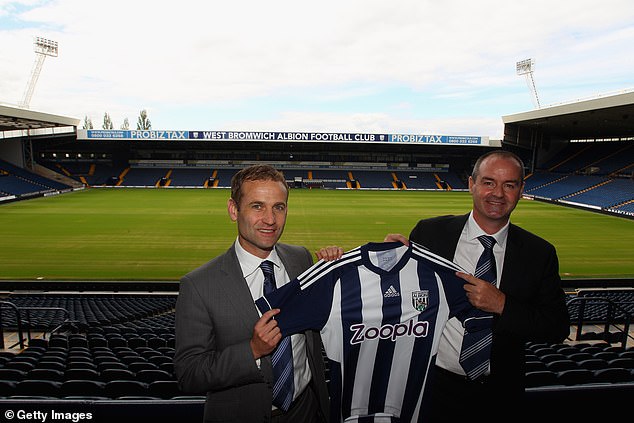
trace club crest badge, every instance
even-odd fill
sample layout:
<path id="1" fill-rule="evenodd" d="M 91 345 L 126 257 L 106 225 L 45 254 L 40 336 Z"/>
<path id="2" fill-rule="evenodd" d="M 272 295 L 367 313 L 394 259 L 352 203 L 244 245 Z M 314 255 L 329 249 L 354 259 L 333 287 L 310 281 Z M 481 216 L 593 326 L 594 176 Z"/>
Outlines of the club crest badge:
<path id="1" fill-rule="evenodd" d="M 429 300 L 429 290 L 424 290 L 422 291 L 412 291 L 412 304 L 414 308 L 418 311 L 422 312 L 427 308 Z"/>

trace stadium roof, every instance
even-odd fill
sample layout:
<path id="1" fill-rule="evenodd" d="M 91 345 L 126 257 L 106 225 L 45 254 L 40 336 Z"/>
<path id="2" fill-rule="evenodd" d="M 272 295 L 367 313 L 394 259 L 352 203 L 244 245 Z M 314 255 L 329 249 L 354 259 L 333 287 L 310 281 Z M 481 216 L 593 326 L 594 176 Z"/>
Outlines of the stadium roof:
<path id="1" fill-rule="evenodd" d="M 614 95 L 598 97 L 593 99 L 558 105 L 548 107 L 511 115 L 503 116 L 503 122 L 505 126 L 504 137 L 505 142 L 527 147 L 531 147 L 535 141 L 544 140 L 549 141 L 594 140 L 604 140 L 630 138 L 634 137 L 634 91 Z"/>
<path id="2" fill-rule="evenodd" d="M 634 91 L 614 95 L 597 97 L 593 99 L 552 106 L 502 117 L 504 125 L 504 142 L 528 148 L 535 146 L 536 141 L 562 141 L 592 139 L 617 139 L 634 137 Z M 14 107 L 0 105 L 0 131 L 7 131 L 79 126 L 80 119 L 45 113 Z"/>
<path id="3" fill-rule="evenodd" d="M 22 130 L 37 129 L 61 127 L 77 127 L 80 121 L 79 119 L 45 113 L 14 107 L 0 105 L 0 131 L 7 131 Z"/>

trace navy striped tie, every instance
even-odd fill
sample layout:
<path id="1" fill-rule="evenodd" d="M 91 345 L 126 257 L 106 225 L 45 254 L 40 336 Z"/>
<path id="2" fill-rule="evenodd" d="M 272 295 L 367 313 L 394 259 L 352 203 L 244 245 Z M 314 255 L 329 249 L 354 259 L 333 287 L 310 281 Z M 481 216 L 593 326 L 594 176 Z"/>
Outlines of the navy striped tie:
<path id="1" fill-rule="evenodd" d="M 465 320 L 464 325 L 465 329 L 459 361 L 469 379 L 474 380 L 486 372 L 489 368 L 492 337 L 490 324 L 491 320 L 490 314 L 482 312 L 480 317 L 476 317 Z M 483 235 L 478 238 L 484 248 L 484 250 L 478 261 L 474 275 L 478 278 L 485 280 L 496 285 L 497 277 L 496 264 L 493 252 L 493 247 L 496 242 L 494 238 L 490 236 Z"/>
<path id="2" fill-rule="evenodd" d="M 272 361 L 274 381 L 273 396 L 273 405 L 287 412 L 292 402 L 294 390 L 293 365 L 292 350 L 289 336 L 282 338 L 282 339 L 273 353 Z M 264 275 L 264 295 L 268 294 L 274 291 L 276 287 L 272 261 L 264 260 L 260 265 Z"/>

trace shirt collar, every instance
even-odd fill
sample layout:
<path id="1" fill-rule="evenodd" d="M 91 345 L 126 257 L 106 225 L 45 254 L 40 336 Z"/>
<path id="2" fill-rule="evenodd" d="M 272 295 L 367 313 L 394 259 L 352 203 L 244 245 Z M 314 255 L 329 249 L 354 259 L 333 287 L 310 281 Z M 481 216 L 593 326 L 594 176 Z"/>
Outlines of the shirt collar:
<path id="1" fill-rule="evenodd" d="M 244 277 L 248 277 L 249 276 L 259 269 L 260 263 L 264 260 L 246 251 L 240 244 L 237 238 L 234 244 L 235 251 L 243 273 Z M 266 259 L 273 262 L 275 267 L 279 269 L 280 267 L 280 260 L 276 250 L 276 248 L 274 248 Z"/>
<path id="2" fill-rule="evenodd" d="M 475 220 L 473 216 L 473 211 L 471 211 L 468 219 L 466 227 L 467 231 L 466 235 L 468 240 L 472 241 L 476 240 L 479 236 L 483 235 L 487 235 L 491 236 L 496 240 L 496 244 L 503 249 L 505 249 L 510 221 L 507 222 L 499 231 L 494 234 L 488 234 L 483 231 L 480 227 Z"/>

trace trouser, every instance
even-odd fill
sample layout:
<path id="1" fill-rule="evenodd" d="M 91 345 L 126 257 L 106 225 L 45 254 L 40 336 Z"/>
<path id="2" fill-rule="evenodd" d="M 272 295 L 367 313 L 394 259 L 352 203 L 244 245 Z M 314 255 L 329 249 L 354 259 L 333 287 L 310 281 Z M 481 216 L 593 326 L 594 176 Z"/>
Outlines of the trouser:
<path id="1" fill-rule="evenodd" d="M 448 422 L 455 423 L 467 418 L 471 420 L 493 422 L 502 421 L 504 404 L 499 391 L 492 382 L 490 378 L 485 376 L 475 381 L 470 380 L 465 376 L 454 373 L 436 366 L 434 370 L 431 388 L 431 398 L 429 414 L 429 423 L 436 423 Z"/>
<path id="2" fill-rule="evenodd" d="M 271 423 L 297 423 L 301 422 L 312 423 L 322 423 L 322 418 L 319 409 L 319 405 L 316 395 L 313 390 L 309 385 L 293 402 L 287 412 L 283 412 L 278 409 L 272 411 Z"/>

